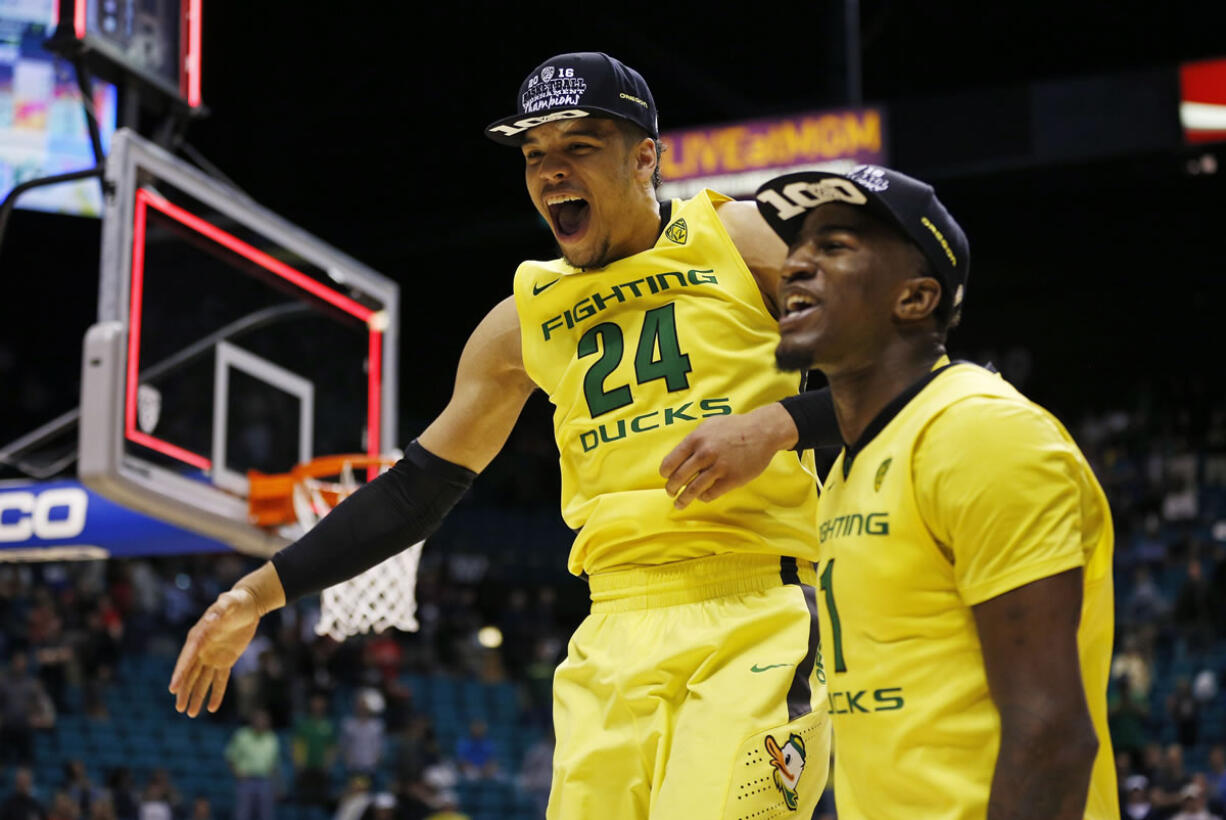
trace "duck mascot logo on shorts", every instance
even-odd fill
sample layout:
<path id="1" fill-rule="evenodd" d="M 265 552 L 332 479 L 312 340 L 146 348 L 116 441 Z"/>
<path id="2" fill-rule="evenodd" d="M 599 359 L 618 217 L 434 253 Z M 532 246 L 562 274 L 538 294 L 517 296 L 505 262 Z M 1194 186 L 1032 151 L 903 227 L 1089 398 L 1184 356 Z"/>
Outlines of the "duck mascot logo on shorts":
<path id="1" fill-rule="evenodd" d="M 765 740 L 765 747 L 771 759 L 771 765 L 775 770 L 773 774 L 774 783 L 781 793 L 788 808 L 793 811 L 798 810 L 799 796 L 796 788 L 804 769 L 806 755 L 803 739 L 793 732 L 782 746 L 769 734 Z"/>

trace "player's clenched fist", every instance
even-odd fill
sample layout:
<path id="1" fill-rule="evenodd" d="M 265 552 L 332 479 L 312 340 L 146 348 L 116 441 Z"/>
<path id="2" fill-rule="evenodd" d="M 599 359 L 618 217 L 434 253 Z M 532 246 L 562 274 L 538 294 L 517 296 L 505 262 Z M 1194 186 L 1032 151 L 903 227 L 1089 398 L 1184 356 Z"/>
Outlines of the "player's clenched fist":
<path id="1" fill-rule="evenodd" d="M 194 717 L 198 715 L 211 689 L 212 693 L 208 700 L 208 710 L 213 713 L 220 707 L 232 667 L 254 636 L 260 616 L 255 597 L 249 590 L 239 587 L 221 594 L 190 630 L 175 666 L 168 690 L 176 696 L 175 709 Z"/>

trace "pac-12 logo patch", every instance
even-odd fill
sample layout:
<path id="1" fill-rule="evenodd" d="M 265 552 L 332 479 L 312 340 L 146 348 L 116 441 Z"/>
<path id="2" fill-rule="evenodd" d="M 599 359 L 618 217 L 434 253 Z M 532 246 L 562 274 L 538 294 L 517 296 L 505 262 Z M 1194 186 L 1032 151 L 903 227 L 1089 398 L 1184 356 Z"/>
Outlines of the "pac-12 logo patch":
<path id="1" fill-rule="evenodd" d="M 885 476 L 892 462 L 892 457 L 885 459 L 879 466 L 874 479 L 874 490 L 879 491 Z"/>
<path id="2" fill-rule="evenodd" d="M 804 769 L 806 756 L 804 742 L 798 734 L 792 733 L 782 747 L 770 734 L 765 737 L 765 748 L 771 759 L 771 766 L 775 769 L 773 777 L 776 788 L 780 791 L 788 808 L 793 811 L 797 810 L 799 803 L 799 796 L 797 786 Z"/>
<path id="3" fill-rule="evenodd" d="M 679 218 L 669 226 L 665 233 L 666 238 L 678 244 L 685 244 L 688 237 L 688 228 L 684 218 Z"/>

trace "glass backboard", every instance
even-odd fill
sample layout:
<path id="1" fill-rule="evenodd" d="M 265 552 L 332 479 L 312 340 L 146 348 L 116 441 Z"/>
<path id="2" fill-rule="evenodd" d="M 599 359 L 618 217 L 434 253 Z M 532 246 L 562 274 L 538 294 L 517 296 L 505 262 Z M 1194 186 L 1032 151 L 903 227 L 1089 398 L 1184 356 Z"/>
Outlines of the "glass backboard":
<path id="1" fill-rule="evenodd" d="M 87 486 L 121 503 L 256 554 L 267 554 L 285 544 L 285 535 L 252 526 L 247 513 L 248 470 L 277 474 L 318 456 L 343 453 L 378 455 L 396 446 L 398 285 L 125 129 L 116 133 L 106 175 L 115 188 L 104 214 L 98 324 L 87 333 L 83 363 L 79 474 Z"/>

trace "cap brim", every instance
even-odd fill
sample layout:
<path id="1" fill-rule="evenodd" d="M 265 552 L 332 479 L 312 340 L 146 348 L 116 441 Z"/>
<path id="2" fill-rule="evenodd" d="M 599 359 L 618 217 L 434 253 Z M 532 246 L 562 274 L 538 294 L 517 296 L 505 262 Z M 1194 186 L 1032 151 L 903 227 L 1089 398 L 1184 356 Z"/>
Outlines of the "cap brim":
<path id="1" fill-rule="evenodd" d="M 809 213 L 822 205 L 833 204 L 845 204 L 868 208 L 908 236 L 901 220 L 881 197 L 843 174 L 835 172 L 813 170 L 789 173 L 769 180 L 757 189 L 755 199 L 760 213 L 774 231 L 788 246 L 792 245 Z"/>
<path id="2" fill-rule="evenodd" d="M 586 105 L 579 105 L 537 114 L 515 114 L 495 121 L 486 126 L 484 133 L 490 139 L 501 144 L 517 147 L 522 143 L 525 133 L 532 128 L 551 122 L 583 118 L 570 112 L 584 112 L 586 116 L 618 119 L 643 127 L 639 124 L 619 113 L 603 107 Z M 658 135 L 649 133 L 653 139 L 658 139 Z M 507 133 L 507 128 L 514 129 L 514 133 Z"/>

